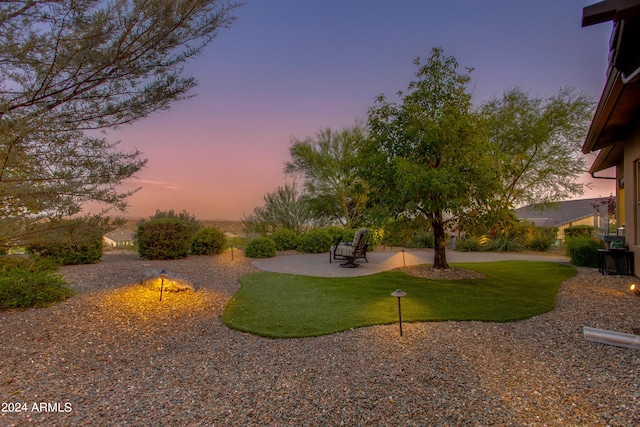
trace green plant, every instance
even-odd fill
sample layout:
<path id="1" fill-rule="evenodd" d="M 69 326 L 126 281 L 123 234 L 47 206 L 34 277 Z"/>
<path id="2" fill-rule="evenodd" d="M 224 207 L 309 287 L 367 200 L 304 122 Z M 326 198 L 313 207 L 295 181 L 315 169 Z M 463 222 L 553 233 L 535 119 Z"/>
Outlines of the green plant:
<path id="1" fill-rule="evenodd" d="M 602 249 L 605 245 L 599 240 L 584 236 L 580 236 L 576 237 L 567 238 L 565 246 L 566 253 L 570 258 L 571 263 L 577 266 L 594 267 L 598 267 L 599 256 L 598 249 Z"/>
<path id="2" fill-rule="evenodd" d="M 30 307 L 45 307 L 68 298 L 75 293 L 62 278 L 55 272 L 57 265 L 52 259 L 14 256 L 0 257 L 0 309 L 10 309 Z"/>
<path id="3" fill-rule="evenodd" d="M 271 237 L 275 243 L 276 247 L 276 250 L 280 251 L 293 250 L 297 248 L 298 242 L 298 238 L 295 232 L 293 230 L 282 228 L 275 231 L 274 232 Z"/>
<path id="4" fill-rule="evenodd" d="M 433 248 L 435 244 L 435 238 L 433 232 L 423 229 L 419 229 L 414 231 L 408 244 L 407 243 L 407 247 L 412 248 Z"/>
<path id="5" fill-rule="evenodd" d="M 173 209 L 166 211 L 162 211 L 159 209 L 157 209 L 154 215 L 150 216 L 147 221 L 152 221 L 152 220 L 168 218 L 182 220 L 188 222 L 192 224 L 195 231 L 199 230 L 202 226 L 202 225 L 195 215 L 189 213 L 185 210 L 181 211 L 180 213 L 176 213 Z M 141 223 L 145 222 L 145 220 L 142 220 Z"/>
<path id="6" fill-rule="evenodd" d="M 143 258 L 148 259 L 155 259 L 159 260 L 170 259 L 186 258 L 189 254 L 191 247 L 191 240 L 195 232 L 194 225 L 190 222 L 173 218 L 161 218 L 144 222 L 138 225 L 136 237 L 139 255 Z"/>
<path id="7" fill-rule="evenodd" d="M 249 242 L 245 250 L 245 256 L 252 258 L 267 258 L 272 257 L 276 255 L 276 245 L 272 238 L 265 237 L 257 237 Z"/>
<path id="8" fill-rule="evenodd" d="M 410 322 L 429 321 L 480 321 L 507 322 L 528 318 L 554 309 L 560 284 L 577 273 L 573 267 L 557 263 L 522 261 L 504 261 L 502 262 L 456 264 L 457 268 L 471 269 L 482 273 L 486 278 L 470 280 L 429 280 L 408 275 L 399 271 L 390 271 L 368 276 L 344 278 L 326 278 L 264 272 L 250 274 L 239 279 L 242 285 L 226 306 L 222 319 L 227 326 L 238 330 L 275 338 L 285 338 L 323 335 L 370 325 L 395 323 L 398 319 L 397 305 L 390 301 L 389 294 L 399 288 L 407 292 L 407 298 L 402 298 L 402 319 Z M 537 279 L 531 284 L 531 276 Z"/>
<path id="9" fill-rule="evenodd" d="M 223 231 L 222 231 L 217 227 L 214 226 L 210 227 L 201 228 L 193 235 L 191 243 L 191 254 L 198 255 L 206 255 L 219 254 L 224 251 L 226 244 L 226 237 Z"/>
<path id="10" fill-rule="evenodd" d="M 477 238 L 473 237 L 467 238 L 462 238 L 458 240 L 455 245 L 455 250 L 462 252 L 474 252 L 481 251 L 482 247 L 480 243 Z"/>
<path id="11" fill-rule="evenodd" d="M 552 245 L 556 243 L 557 239 L 558 227 L 542 227 L 531 227 L 528 229 L 525 243 L 527 248 L 538 251 L 548 251 Z"/>
<path id="12" fill-rule="evenodd" d="M 594 228 L 593 226 L 583 225 L 574 226 L 565 228 L 564 232 L 567 240 L 574 237 L 584 236 L 585 237 L 592 237 L 593 232 Z"/>
<path id="13" fill-rule="evenodd" d="M 306 232 L 301 235 L 298 244 L 298 251 L 305 253 L 317 253 L 328 252 L 331 246 L 334 242 L 329 232 L 323 229 L 313 229 Z"/>
<path id="14" fill-rule="evenodd" d="M 524 243 L 522 237 L 505 234 L 499 236 L 495 239 L 488 242 L 484 245 L 483 250 L 489 251 L 512 252 L 516 252 L 520 251 L 524 249 Z"/>
<path id="15" fill-rule="evenodd" d="M 103 230 L 98 223 L 77 219 L 54 221 L 49 229 L 38 233 L 33 237 L 33 241 L 27 245 L 27 252 L 54 259 L 60 265 L 68 265 L 89 264 L 99 262 L 103 254 Z"/>

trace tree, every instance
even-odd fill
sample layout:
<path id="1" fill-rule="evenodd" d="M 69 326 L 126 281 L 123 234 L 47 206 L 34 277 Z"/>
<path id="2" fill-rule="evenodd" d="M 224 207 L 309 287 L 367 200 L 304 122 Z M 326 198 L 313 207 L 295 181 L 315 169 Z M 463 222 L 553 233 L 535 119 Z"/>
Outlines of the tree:
<path id="1" fill-rule="evenodd" d="M 359 149 L 366 138 L 366 129 L 362 124 L 356 123 L 353 127 L 345 128 L 340 131 L 334 131 L 329 128 L 321 130 L 315 137 L 311 137 L 301 140 L 293 139 L 289 150 L 292 159 L 285 164 L 284 170 L 286 174 L 300 174 L 304 180 L 304 187 L 313 211 L 318 218 L 326 218 L 331 222 L 338 222 L 348 228 L 352 228 L 360 225 L 367 199 L 367 193 L 363 185 L 363 181 L 357 176 L 357 169 Z"/>
<path id="2" fill-rule="evenodd" d="M 0 13 L 0 243 L 6 243 L 28 233 L 31 225 L 48 219 L 66 217 L 79 213 L 84 203 L 91 201 L 102 203 L 106 212 L 111 209 L 125 211 L 127 198 L 133 192 L 117 190 L 118 185 L 144 167 L 146 162 L 138 151 L 122 152 L 100 132 L 145 118 L 155 111 L 167 109 L 173 101 L 189 98 L 196 82 L 192 77 L 182 77 L 182 64 L 196 55 L 214 38 L 220 28 L 228 27 L 234 18 L 229 13 L 239 5 L 215 0 L 166 0 L 144 1 L 122 0 L 44 0 L 46 1 L 2 2 Z"/>
<path id="3" fill-rule="evenodd" d="M 423 65 L 418 57 L 414 62 L 418 68 L 416 74 L 417 80 L 410 82 L 407 93 L 399 93 L 400 103 L 389 102 L 382 94 L 378 99 L 376 105 L 370 109 L 368 123 L 370 136 L 362 151 L 362 158 L 366 160 L 360 173 L 369 181 L 370 187 L 377 189 L 371 195 L 377 205 L 385 208 L 390 215 L 425 216 L 433 228 L 435 243 L 433 269 L 448 269 L 445 251 L 446 243 L 445 228 L 450 218 L 469 208 L 473 200 L 490 193 L 493 175 L 488 158 L 486 139 L 478 118 L 473 111 L 468 86 L 470 69 L 465 74 L 458 73 L 458 63 L 454 57 L 445 56 L 442 49 L 434 48 L 428 60 Z"/>
<path id="4" fill-rule="evenodd" d="M 515 88 L 505 92 L 501 99 L 495 98 L 482 105 L 481 110 L 483 117 L 487 122 L 492 156 L 494 160 L 494 167 L 499 171 L 501 184 L 493 202 L 494 207 L 510 209 L 518 205 L 559 201 L 584 193 L 583 184 L 578 182 L 579 175 L 586 171 L 586 163 L 581 154 L 581 146 L 591 121 L 593 106 L 592 99 L 569 88 L 561 89 L 558 94 L 547 99 L 531 97 L 520 88 Z"/>
<path id="5" fill-rule="evenodd" d="M 178 219 L 192 224 L 194 231 L 198 231 L 202 227 L 202 223 L 198 220 L 196 216 L 187 212 L 184 208 L 181 212 L 177 213 L 172 209 L 166 211 L 162 211 L 159 209 L 157 209 L 154 215 L 149 217 L 148 222 L 156 219 L 167 218 Z M 146 222 L 143 220 L 138 223 Z"/>
<path id="6" fill-rule="evenodd" d="M 292 230 L 298 233 L 302 232 L 305 227 L 311 224 L 312 217 L 307 200 L 298 190 L 295 182 L 291 183 L 285 183 L 284 187 L 279 187 L 274 191 L 263 196 L 264 206 L 255 208 L 252 215 L 246 216 L 242 219 L 243 225 L 248 233 L 256 232 L 264 235 L 269 234 L 280 228 L 284 228 Z"/>

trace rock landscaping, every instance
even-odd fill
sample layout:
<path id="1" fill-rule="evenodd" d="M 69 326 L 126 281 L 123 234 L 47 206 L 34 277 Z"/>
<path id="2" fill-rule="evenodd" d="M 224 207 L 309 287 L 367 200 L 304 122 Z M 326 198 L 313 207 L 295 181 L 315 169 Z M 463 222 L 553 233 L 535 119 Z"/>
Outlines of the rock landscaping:
<path id="1" fill-rule="evenodd" d="M 220 320 L 226 302 L 239 288 L 237 277 L 257 270 L 236 250 L 233 262 L 229 252 L 213 256 L 199 256 L 173 261 L 146 261 L 133 254 L 107 254 L 99 264 L 63 267 L 62 273 L 79 293 L 65 302 L 48 308 L 0 312 L 0 390 L 2 405 L 0 425 L 95 426 L 100 425 L 173 426 L 269 425 L 290 426 L 374 425 L 379 426 L 487 426 L 491 425 L 558 426 L 640 425 L 640 351 L 585 341 L 582 326 L 627 332 L 640 325 L 640 298 L 627 291 L 631 278 L 600 275 L 597 269 L 580 268 L 578 275 L 562 284 L 554 311 L 523 321 L 502 324 L 477 322 L 403 323 L 404 337 L 398 335 L 398 325 L 375 326 L 316 338 L 277 340 L 262 338 L 228 329 Z M 194 285 L 195 292 L 169 292 L 158 302 L 158 293 L 138 285 L 143 271 L 166 269 Z M 536 286 L 534 276 L 526 286 Z"/>

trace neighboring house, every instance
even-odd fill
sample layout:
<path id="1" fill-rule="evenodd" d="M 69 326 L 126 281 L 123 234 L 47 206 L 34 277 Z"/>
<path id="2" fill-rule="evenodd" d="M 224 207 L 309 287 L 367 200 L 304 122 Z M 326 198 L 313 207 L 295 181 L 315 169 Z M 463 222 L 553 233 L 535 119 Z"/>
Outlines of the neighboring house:
<path id="1" fill-rule="evenodd" d="M 607 80 L 582 149 L 583 153 L 599 152 L 590 170 L 592 175 L 615 166 L 618 226 L 625 225 L 625 237 L 630 250 L 634 252 L 635 265 L 640 265 L 640 48 L 640 0 L 608 0 L 583 8 L 582 27 L 613 21 L 613 28 L 610 40 L 609 67 L 607 73 Z"/>
<path id="2" fill-rule="evenodd" d="M 119 229 L 109 233 L 103 236 L 103 245 L 112 248 L 122 248 L 129 247 L 133 245 L 134 232 L 130 230 L 123 229 Z"/>
<path id="3" fill-rule="evenodd" d="M 565 240 L 564 230 L 568 227 L 582 225 L 592 226 L 599 230 L 608 228 L 609 221 L 607 209 L 607 205 L 602 205 L 603 198 L 593 198 L 589 199 L 571 200 L 554 203 L 548 206 L 540 205 L 531 205 L 519 208 L 515 210 L 516 218 L 529 221 L 536 226 L 550 226 L 559 227 L 558 238 L 561 242 Z"/>

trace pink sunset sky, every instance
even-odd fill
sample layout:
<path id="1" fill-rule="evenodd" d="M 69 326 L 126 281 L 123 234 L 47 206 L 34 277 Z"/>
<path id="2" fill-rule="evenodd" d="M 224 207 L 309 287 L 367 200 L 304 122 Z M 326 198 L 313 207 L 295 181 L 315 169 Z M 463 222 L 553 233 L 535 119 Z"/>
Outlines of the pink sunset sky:
<path id="1" fill-rule="evenodd" d="M 438 2 L 418 0 L 250 0 L 236 11 L 237 20 L 229 30 L 224 30 L 184 71 L 199 81 L 194 98 L 173 104 L 171 109 L 107 134 L 110 139 L 120 140 L 120 150 L 140 149 L 149 165 L 126 183 L 125 188 L 143 187 L 129 201 L 128 217 L 147 217 L 159 209 L 185 210 L 201 219 L 240 219 L 262 203 L 263 195 L 291 180 L 282 173 L 291 139 L 312 136 L 325 127 L 339 129 L 364 120 L 377 95 L 383 93 L 389 97 L 406 88 L 416 69 L 412 62 L 417 57 L 428 58 L 432 47 L 442 47 L 447 55 L 455 56 L 462 67 L 474 67 L 472 83 L 474 102 L 478 104 L 518 85 L 535 96 L 550 97 L 567 85 L 598 99 L 605 83 L 610 23 L 580 28 L 582 8 L 596 1 L 558 0 L 517 1 L 509 0 L 457 0 Z M 587 175 L 583 180 L 594 185 L 583 197 L 607 196 L 614 191 L 613 180 L 592 180 Z"/>

